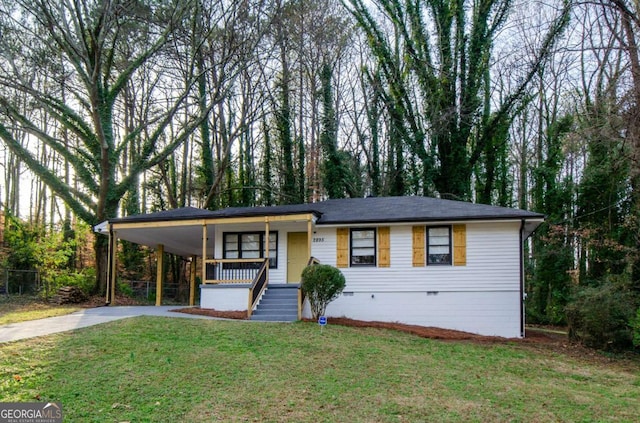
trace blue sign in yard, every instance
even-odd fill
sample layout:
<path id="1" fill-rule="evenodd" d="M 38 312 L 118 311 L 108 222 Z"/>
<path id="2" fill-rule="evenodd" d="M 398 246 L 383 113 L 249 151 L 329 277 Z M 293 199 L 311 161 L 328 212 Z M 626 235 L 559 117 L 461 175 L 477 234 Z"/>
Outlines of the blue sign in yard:
<path id="1" fill-rule="evenodd" d="M 327 324 L 327 320 L 326 316 L 320 316 L 318 320 L 318 323 L 322 326 L 326 325 Z"/>

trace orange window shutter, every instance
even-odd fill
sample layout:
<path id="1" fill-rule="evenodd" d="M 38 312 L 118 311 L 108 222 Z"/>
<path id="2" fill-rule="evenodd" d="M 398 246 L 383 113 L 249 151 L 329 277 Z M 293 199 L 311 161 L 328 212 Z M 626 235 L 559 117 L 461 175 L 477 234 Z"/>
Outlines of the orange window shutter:
<path id="1" fill-rule="evenodd" d="M 462 224 L 453 225 L 453 250 L 454 254 L 453 261 L 454 266 L 466 266 L 466 225 Z"/>
<path id="2" fill-rule="evenodd" d="M 390 267 L 390 227 L 378 227 L 378 267 Z"/>
<path id="3" fill-rule="evenodd" d="M 336 267 L 340 268 L 344 268 L 348 267 L 349 255 L 349 233 L 348 228 L 336 228 L 337 242 L 337 250 Z"/>
<path id="4" fill-rule="evenodd" d="M 412 226 L 412 232 L 413 236 L 412 249 L 413 267 L 420 267 L 425 265 L 425 250 L 426 246 L 425 241 L 425 226 Z"/>

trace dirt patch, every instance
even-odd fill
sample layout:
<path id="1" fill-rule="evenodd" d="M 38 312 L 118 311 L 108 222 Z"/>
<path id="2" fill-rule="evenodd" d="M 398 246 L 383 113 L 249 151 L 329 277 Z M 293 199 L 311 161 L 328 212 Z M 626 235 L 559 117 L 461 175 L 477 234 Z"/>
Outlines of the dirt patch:
<path id="1" fill-rule="evenodd" d="M 144 303 L 137 300 L 133 298 L 123 295 L 116 295 L 112 305 L 117 306 L 130 306 L 145 305 L 149 305 L 149 303 Z M 87 301 L 77 305 L 84 308 L 91 308 L 98 307 L 106 305 L 105 296 L 93 296 Z"/>

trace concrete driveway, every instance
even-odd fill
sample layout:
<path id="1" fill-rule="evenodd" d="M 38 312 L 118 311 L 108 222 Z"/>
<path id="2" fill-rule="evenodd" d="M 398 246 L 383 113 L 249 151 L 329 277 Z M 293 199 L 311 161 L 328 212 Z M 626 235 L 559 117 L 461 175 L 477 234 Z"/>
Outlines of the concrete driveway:
<path id="1" fill-rule="evenodd" d="M 208 319 L 216 319 L 211 317 L 169 311 L 184 307 L 178 306 L 110 306 L 108 307 L 100 307 L 82 310 L 66 315 L 16 323 L 0 326 L 0 343 L 13 341 L 57 333 L 95 325 L 126 318 L 146 315 L 153 316 Z"/>

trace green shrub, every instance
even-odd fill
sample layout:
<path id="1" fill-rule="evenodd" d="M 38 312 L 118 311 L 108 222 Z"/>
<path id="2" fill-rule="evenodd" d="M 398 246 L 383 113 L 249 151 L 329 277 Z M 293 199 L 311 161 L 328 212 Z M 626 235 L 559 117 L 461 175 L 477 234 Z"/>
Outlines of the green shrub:
<path id="1" fill-rule="evenodd" d="M 118 282 L 117 285 L 117 292 L 128 297 L 134 297 L 134 293 L 132 287 L 127 283 L 122 282 Z"/>
<path id="2" fill-rule="evenodd" d="M 302 273 L 302 289 L 309 301 L 313 318 L 318 320 L 318 317 L 324 315 L 327 305 L 339 296 L 346 284 L 343 274 L 335 267 L 328 265 L 319 264 L 307 266 Z"/>
<path id="3" fill-rule="evenodd" d="M 574 299 L 566 308 L 570 339 L 578 341 L 589 347 L 610 351 L 619 351 L 632 348 L 633 332 L 631 325 L 636 308 L 634 296 L 631 292 L 618 284 L 608 282 L 600 286 L 584 288 L 578 292 Z"/>
<path id="4" fill-rule="evenodd" d="M 64 286 L 72 286 L 81 289 L 85 294 L 89 295 L 95 284 L 95 269 L 91 268 L 87 268 L 79 272 L 64 269 L 53 272 L 50 276 L 50 286 L 51 290 L 50 295 L 54 294 L 58 289 Z"/>

